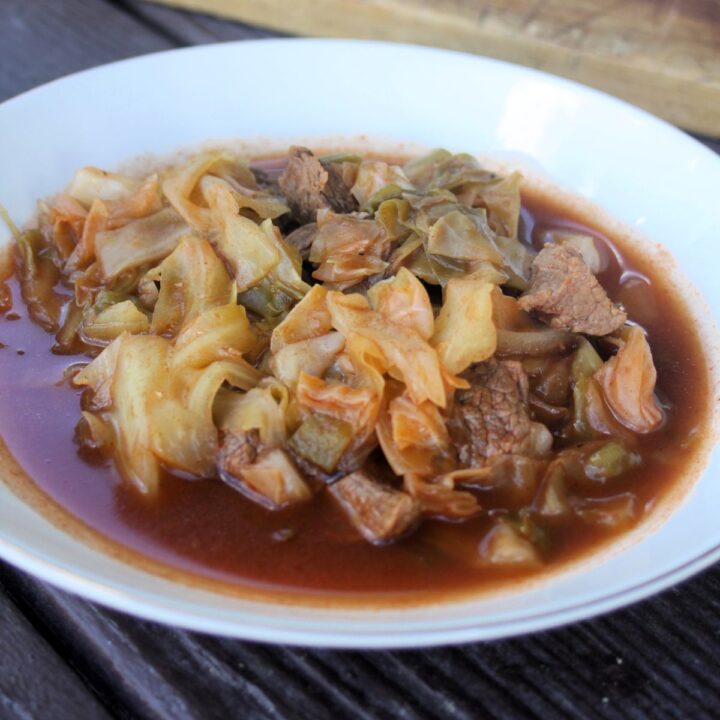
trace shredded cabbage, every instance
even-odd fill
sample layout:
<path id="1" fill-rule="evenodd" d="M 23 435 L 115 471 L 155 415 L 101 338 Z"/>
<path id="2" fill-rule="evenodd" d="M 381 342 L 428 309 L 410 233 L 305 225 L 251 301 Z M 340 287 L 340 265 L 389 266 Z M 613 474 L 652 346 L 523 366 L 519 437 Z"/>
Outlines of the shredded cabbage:
<path id="1" fill-rule="evenodd" d="M 327 298 L 327 303 L 334 327 L 347 339 L 352 334 L 358 334 L 375 343 L 385 360 L 388 374 L 404 382 L 412 399 L 418 403 L 429 400 L 442 408 L 446 406 L 446 397 L 440 363 L 437 353 L 415 330 L 390 322 L 379 313 L 371 309 L 367 300 L 359 294 L 345 295 L 335 292 L 329 292 Z"/>
<path id="2" fill-rule="evenodd" d="M 150 411 L 151 433 L 151 448 L 157 458 L 166 465 L 202 477 L 212 476 L 215 471 L 215 459 L 218 442 L 218 432 L 213 420 L 213 409 L 215 397 L 224 383 L 244 389 L 251 387 L 257 380 L 255 369 L 245 364 L 222 361 L 213 362 L 202 370 L 177 369 L 170 360 L 164 390 L 160 390 L 163 396 L 156 396 Z"/>
<path id="3" fill-rule="evenodd" d="M 186 236 L 180 240 L 176 249 L 156 268 L 156 272 L 148 277 L 151 282 L 159 283 L 160 287 L 154 306 L 152 321 L 152 329 L 154 333 L 171 337 L 175 335 L 186 325 L 208 310 L 231 303 L 235 294 L 235 286 L 223 264 L 206 240 L 192 236 Z"/>
<path id="4" fill-rule="evenodd" d="M 118 229 L 98 232 L 94 240 L 94 252 L 97 257 L 103 277 L 107 280 L 111 280 L 127 270 L 162 260 L 174 250 L 182 237 L 188 235 L 190 230 L 176 212 L 168 207 L 154 214 L 131 222 Z"/>
<path id="5" fill-rule="evenodd" d="M 309 253 L 309 261 L 318 265 L 317 269 L 313 272 L 313 277 L 324 282 L 330 287 L 341 290 L 356 284 L 364 278 L 383 272 L 388 265 L 383 258 L 387 244 L 386 236 L 383 227 L 373 220 L 364 219 L 351 215 L 339 215 L 329 211 L 320 211 L 318 215 L 318 226 Z"/>
<path id="6" fill-rule="evenodd" d="M 90 166 L 78 169 L 67 189 L 67 195 L 89 208 L 96 200 L 107 201 L 120 201 L 129 199 L 141 189 L 144 183 L 144 179 L 106 171 Z"/>
<path id="7" fill-rule="evenodd" d="M 238 360 L 240 355 L 253 350 L 257 344 L 257 338 L 250 325 L 243 307 L 235 304 L 229 304 L 216 307 L 210 307 L 192 320 L 184 324 L 183 328 L 176 338 L 172 356 L 172 363 L 177 366 L 202 368 L 217 360 Z"/>
<path id="8" fill-rule="evenodd" d="M 189 226 L 199 233 L 206 233 L 210 228 L 211 220 L 209 211 L 206 205 L 198 203 L 195 191 L 202 177 L 218 166 L 231 162 L 230 156 L 220 152 L 209 152 L 200 155 L 191 163 L 180 166 L 168 174 L 162 184 L 163 194 L 170 204 Z M 226 190 L 232 198 L 231 189 Z"/>
<path id="9" fill-rule="evenodd" d="M 332 330 L 332 321 L 327 305 L 327 299 L 328 291 L 320 285 L 314 285 L 299 303 L 289 312 L 285 318 L 273 331 L 270 346 L 272 353 L 276 353 L 286 345 L 327 334 Z"/>
<path id="10" fill-rule="evenodd" d="M 413 498 L 419 501 L 425 514 L 455 520 L 462 520 L 478 515 L 482 509 L 477 498 L 472 493 L 456 489 L 451 481 L 444 480 L 431 482 L 421 477 L 411 473 L 404 476 L 403 487 Z"/>
<path id="11" fill-rule="evenodd" d="M 444 452 L 449 446 L 450 440 L 445 421 L 436 406 L 427 401 L 418 405 L 405 395 L 401 395 L 391 400 L 389 404 L 389 413 L 393 440 L 398 449 L 402 451 L 410 447 L 421 447 Z"/>
<path id="12" fill-rule="evenodd" d="M 328 370 L 345 346 L 345 341 L 341 334 L 337 332 L 330 333 L 292 343 L 282 347 L 271 357 L 270 367 L 274 375 L 289 387 L 295 389 L 302 372 L 315 377 L 320 377 Z"/>
<path id="13" fill-rule="evenodd" d="M 262 443 L 269 447 L 279 447 L 285 443 L 292 420 L 289 410 L 290 396 L 286 387 L 273 379 L 267 378 L 244 394 L 234 394 L 230 397 L 225 396 L 221 409 L 216 409 L 218 427 L 227 432 L 245 432 L 258 429 Z"/>
<path id="14" fill-rule="evenodd" d="M 89 387 L 93 393 L 93 406 L 106 411 L 106 418 L 113 430 L 115 460 L 122 475 L 137 486 L 143 493 L 153 493 L 157 491 L 160 478 L 160 461 L 152 450 L 152 411 L 157 399 L 162 397 L 167 385 L 167 357 L 170 350 L 170 343 L 162 338 L 145 335 L 122 334 L 89 365 L 74 378 L 74 385 Z"/>
<path id="15" fill-rule="evenodd" d="M 221 185 L 212 185 L 206 189 L 205 197 L 210 207 L 212 221 L 217 225 L 218 232 L 213 235 L 213 244 L 216 251 L 224 260 L 236 280 L 239 293 L 255 285 L 269 274 L 281 261 L 281 252 L 273 238 L 253 221 L 239 214 L 239 206 L 231 191 Z"/>
<path id="16" fill-rule="evenodd" d="M 55 331 L 59 328 L 63 306 L 67 297 L 56 289 L 61 274 L 52 251 L 47 241 L 39 231 L 31 230 L 20 234 L 16 241 L 17 258 L 17 272 L 22 296 L 32 319 L 48 331 Z"/>
<path id="17" fill-rule="evenodd" d="M 450 373 L 459 374 L 472 364 L 486 360 L 494 354 L 497 346 L 497 335 L 493 319 L 493 308 L 492 295 L 495 285 L 483 281 L 451 279 L 445 289 L 445 300 L 436 322 L 432 343 L 436 349 L 443 365 Z"/>
<path id="18" fill-rule="evenodd" d="M 308 500 L 313 496 L 309 487 L 289 458 L 287 454 L 282 450 L 275 448 L 264 452 L 257 459 L 255 463 L 245 467 L 241 474 L 241 479 L 245 486 L 245 490 L 249 496 L 273 510 L 279 509 L 295 503 Z"/>
<path id="19" fill-rule="evenodd" d="M 428 340 L 432 337 L 435 326 L 435 322 L 431 305 L 427 292 L 418 279 L 405 268 L 401 268 L 393 278 L 379 282 L 371 287 L 368 292 L 368 298 L 373 309 L 389 321 L 415 330 L 423 339 Z"/>
<path id="20" fill-rule="evenodd" d="M 495 244 L 493 235 L 486 223 L 483 215 L 477 214 L 470 215 L 458 210 L 453 210 L 439 218 L 431 227 L 429 231 L 427 247 L 430 253 L 447 257 L 457 260 L 480 261 L 486 261 L 500 266 L 503 262 L 503 257 Z"/>
<path id="21" fill-rule="evenodd" d="M 548 327 L 542 316 L 527 313 L 515 299 L 531 285 L 533 253 L 521 215 L 521 175 L 495 175 L 471 155 L 436 150 L 403 166 L 348 153 L 319 159 L 303 148 L 287 173 L 279 161 L 257 165 L 222 151 L 205 152 L 160 173 L 137 177 L 81 167 L 65 192 L 41 204 L 36 228 L 15 237 L 15 268 L 30 317 L 56 335 L 53 353 L 96 355 L 71 381 L 84 391 L 76 438 L 84 447 L 111 455 L 123 478 L 148 495 L 161 493 L 165 471 L 223 481 L 271 511 L 309 500 L 327 484 L 349 519 L 366 539 L 389 541 L 411 528 L 421 515 L 462 523 L 486 509 L 493 520 L 483 540 L 461 554 L 467 564 L 535 568 L 542 563 L 555 524 L 580 523 L 618 528 L 636 521 L 642 512 L 634 494 L 615 492 L 613 483 L 645 461 L 639 436 L 661 427 L 664 411 L 654 393 L 657 376 L 646 334 L 631 324 L 600 340 Z M 544 239 L 573 246 L 596 273 L 604 261 L 592 236 L 550 228 Z M 0 309 L 5 311 L 10 290 L 0 284 Z M 444 534 L 429 528 L 430 541 Z"/>
<path id="22" fill-rule="evenodd" d="M 113 340 L 123 333 L 139 334 L 148 332 L 150 324 L 147 315 L 140 311 L 130 299 L 114 304 L 103 310 L 90 320 L 84 320 L 83 325 L 84 335 L 95 340 L 108 341 Z"/>
<path id="23" fill-rule="evenodd" d="M 629 329 L 626 342 L 616 355 L 606 362 L 595 374 L 602 388 L 604 398 L 615 416 L 621 423 L 631 430 L 638 433 L 648 433 L 655 429 L 662 423 L 663 415 L 654 394 L 657 375 L 645 333 L 637 325 Z"/>
<path id="24" fill-rule="evenodd" d="M 297 400 L 300 406 L 315 413 L 324 414 L 347 423 L 361 433 L 364 429 L 371 427 L 371 423 L 374 419 L 373 414 L 374 399 L 372 390 L 365 387 L 353 387 L 341 382 L 328 382 L 301 371 L 297 384 L 296 393 Z"/>
<path id="25" fill-rule="evenodd" d="M 72 272 L 86 267 L 94 260 L 96 252 L 95 248 L 97 236 L 104 231 L 108 223 L 108 211 L 103 201 L 98 199 L 94 201 L 84 221 L 82 233 L 78 241 L 66 262 L 65 268 L 66 272 Z"/>
<path id="26" fill-rule="evenodd" d="M 361 207 L 367 207 L 371 205 L 373 199 L 379 192 L 388 188 L 391 193 L 403 190 L 414 190 L 413 186 L 400 166 L 394 165 L 378 160 L 363 160 L 360 164 L 355 183 L 350 190 Z"/>

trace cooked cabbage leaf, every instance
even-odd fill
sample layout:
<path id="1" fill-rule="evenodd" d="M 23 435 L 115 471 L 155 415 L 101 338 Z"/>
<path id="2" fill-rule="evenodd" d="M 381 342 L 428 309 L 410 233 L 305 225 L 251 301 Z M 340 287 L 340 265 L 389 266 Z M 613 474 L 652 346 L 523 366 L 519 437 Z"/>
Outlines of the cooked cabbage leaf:
<path id="1" fill-rule="evenodd" d="M 32 320 L 51 332 L 59 328 L 62 310 L 68 297 L 55 289 L 61 275 L 58 265 L 54 261 L 55 255 L 54 248 L 51 248 L 39 230 L 30 230 L 20 234 L 16 240 L 17 258 L 17 270 L 22 296 Z"/>
<path id="2" fill-rule="evenodd" d="M 237 283 L 238 292 L 242 292 L 255 285 L 266 276 L 281 262 L 282 256 L 275 239 L 253 221 L 239 214 L 239 205 L 228 188 L 218 184 L 213 184 L 205 189 L 205 197 L 209 205 L 212 219 L 218 230 L 212 236 L 213 245 L 216 251 L 224 260 Z"/>
<path id="3" fill-rule="evenodd" d="M 140 311 L 134 303 L 128 299 L 111 305 L 83 321 L 83 334 L 90 339 L 104 341 L 111 341 L 126 332 L 130 334 L 139 334 L 148 332 L 150 325 L 147 315 Z"/>
<path id="4" fill-rule="evenodd" d="M 116 201 L 125 200 L 136 194 L 142 187 L 144 183 L 143 179 L 122 174 L 105 171 L 95 167 L 89 166 L 78 169 L 67 189 L 67 195 L 73 198 L 89 208 L 95 200 L 108 201 Z"/>
<path id="5" fill-rule="evenodd" d="M 437 353 L 415 330 L 389 321 L 381 314 L 371 309 L 367 300 L 359 294 L 347 295 L 331 291 L 326 298 L 333 325 L 347 340 L 351 334 L 358 334 L 375 343 L 386 362 L 388 374 L 405 383 L 411 396 L 415 402 L 420 403 L 429 400 L 442 408 L 447 404 L 443 378 Z"/>
<path id="6" fill-rule="evenodd" d="M 400 269 L 394 277 L 377 283 L 370 288 L 367 294 L 372 308 L 393 323 L 413 329 L 425 340 L 429 340 L 433 336 L 435 322 L 429 297 L 425 288 L 411 272 L 404 268 Z"/>
<path id="7" fill-rule="evenodd" d="M 225 395 L 222 399 L 222 404 L 215 409 L 218 426 L 223 430 L 230 433 L 258 430 L 261 441 L 266 447 L 281 447 L 288 437 L 288 429 L 294 424 L 290 406 L 290 394 L 283 384 L 272 378 L 266 378 L 244 394 Z"/>
<path id="8" fill-rule="evenodd" d="M 329 332 L 329 333 L 282 346 L 271 358 L 270 367 L 274 375 L 289 387 L 294 389 L 302 372 L 320 378 L 332 364 L 345 345 L 345 340 L 339 332 Z"/>
<path id="9" fill-rule="evenodd" d="M 159 397 L 162 397 L 168 383 L 167 357 L 171 347 L 169 342 L 163 338 L 146 335 L 135 335 L 123 334 L 116 339 L 91 363 L 74 378 L 74 385 L 89 387 L 94 394 L 92 406 L 105 411 L 105 419 L 112 428 L 114 437 L 114 458 L 122 475 L 144 493 L 153 493 L 157 491 L 160 478 L 160 461 L 152 450 L 152 412 Z"/>
<path id="10" fill-rule="evenodd" d="M 127 270 L 159 261 L 169 255 L 179 243 L 181 238 L 190 234 L 190 228 L 172 208 L 166 208 L 156 213 L 129 223 L 118 229 L 98 232 L 94 238 L 94 252 L 97 257 L 103 277 L 107 280 L 111 280 Z"/>
<path id="11" fill-rule="evenodd" d="M 386 195 L 399 192 L 403 190 L 414 190 L 413 186 L 400 166 L 389 164 L 383 161 L 365 159 L 360 163 L 355 183 L 351 189 L 351 192 L 357 200 L 361 208 L 366 208 L 376 204 L 380 198 L 379 194 L 382 190 Z"/>
<path id="12" fill-rule="evenodd" d="M 234 303 L 208 308 L 189 322 L 185 323 L 175 342 L 172 355 L 172 366 L 183 366 L 193 368 L 203 368 L 216 361 L 225 360 L 238 361 L 240 354 L 254 350 L 257 344 L 257 337 L 249 322 L 244 308 Z"/>
<path id="13" fill-rule="evenodd" d="M 443 365 L 450 373 L 459 374 L 472 364 L 486 360 L 494 354 L 497 346 L 497 334 L 493 319 L 493 309 L 492 294 L 495 287 L 492 283 L 470 279 L 451 279 L 446 286 L 444 302 L 435 324 L 435 332 L 432 338 L 432 344 L 436 349 Z"/>
<path id="14" fill-rule="evenodd" d="M 152 320 L 152 332 L 171 337 L 175 335 L 185 326 L 209 309 L 229 304 L 234 300 L 235 286 L 224 265 L 215 253 L 207 240 L 194 236 L 185 236 L 179 242 L 176 249 L 161 263 L 151 279 L 160 284 L 159 293 L 155 302 Z"/>
<path id="15" fill-rule="evenodd" d="M 270 348 L 272 353 L 276 353 L 286 345 L 327 334 L 332 330 L 332 322 L 330 313 L 327 306 L 328 291 L 321 285 L 314 285 L 301 301 L 294 306 L 281 323 L 277 325 L 272 334 Z"/>
<path id="16" fill-rule="evenodd" d="M 616 355 L 609 360 L 594 374 L 602 388 L 603 396 L 617 419 L 626 427 L 635 432 L 644 434 L 653 431 L 662 423 L 663 414 L 654 394 L 657 375 L 647 338 L 641 328 L 634 326 L 629 329 L 626 342 Z"/>

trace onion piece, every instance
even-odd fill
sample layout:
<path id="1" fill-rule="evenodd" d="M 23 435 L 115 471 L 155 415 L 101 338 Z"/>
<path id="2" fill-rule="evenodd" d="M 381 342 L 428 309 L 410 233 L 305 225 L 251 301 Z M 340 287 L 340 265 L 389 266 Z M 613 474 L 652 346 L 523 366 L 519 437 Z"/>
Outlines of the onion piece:
<path id="1" fill-rule="evenodd" d="M 551 329 L 547 330 L 527 331 L 498 330 L 496 355 L 501 357 L 510 356 L 529 356 L 534 357 L 557 354 L 566 353 L 574 349 L 578 342 L 578 337 L 573 333 Z"/>

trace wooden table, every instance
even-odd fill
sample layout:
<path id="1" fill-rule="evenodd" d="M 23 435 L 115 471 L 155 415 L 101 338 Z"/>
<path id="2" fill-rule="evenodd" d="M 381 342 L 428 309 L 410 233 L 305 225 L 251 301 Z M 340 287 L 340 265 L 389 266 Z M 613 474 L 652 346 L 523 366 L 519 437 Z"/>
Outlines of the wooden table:
<path id="1" fill-rule="evenodd" d="M 614 614 L 559 630 L 506 641 L 421 651 L 355 652 L 274 647 L 206 636 L 135 619 L 63 593 L 6 565 L 0 563 L 0 718 L 173 718 L 452 718 L 516 717 L 529 718 L 715 718 L 720 716 L 720 565 L 658 597 Z M 191 44 L 269 36 L 263 30 L 128 0 L 0 0 L 0 101 L 46 81 L 77 70 L 126 57 Z"/>

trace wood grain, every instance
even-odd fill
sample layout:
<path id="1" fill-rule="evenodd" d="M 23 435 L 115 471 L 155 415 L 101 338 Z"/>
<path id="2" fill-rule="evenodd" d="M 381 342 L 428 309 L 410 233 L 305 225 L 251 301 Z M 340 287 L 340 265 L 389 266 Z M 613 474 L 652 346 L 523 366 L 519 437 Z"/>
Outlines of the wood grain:
<path id="1" fill-rule="evenodd" d="M 48 708 L 53 708 L 53 718 L 71 720 L 80 717 L 90 720 L 104 720 L 110 716 L 85 684 L 41 636 L 4 593 L 0 598 L 0 636 L 2 640 L 2 651 L 0 655 L 0 718 L 34 718 L 47 717 Z"/>
<path id="2" fill-rule="evenodd" d="M 142 27 L 135 19 L 110 3 L 67 0 L 52 2 L 45 0 L 0 0 L 1 57 L 0 62 L 0 99 L 4 98 L 56 78 L 91 66 L 146 53 L 170 48 L 176 45 L 165 38 L 153 33 L 139 31 Z"/>
<path id="3" fill-rule="evenodd" d="M 416 43 L 478 53 L 546 70 L 615 94 L 689 130 L 720 136 L 720 4 L 713 0 L 507 0 L 249 0 L 157 0 L 175 6 L 203 10 L 282 31 L 307 35 L 369 38 Z"/>
<path id="4" fill-rule="evenodd" d="M 720 567 L 656 599 L 593 621 L 537 635 L 498 642 L 416 651 L 364 652 L 266 646 L 182 631 L 113 612 L 49 587 L 9 567 L 0 565 L 0 582 L 58 655 L 65 658 L 114 712 L 124 717 L 225 720 L 229 717 L 256 718 L 348 718 L 447 718 L 469 720 L 480 717 L 541 719 L 564 718 L 715 718 L 720 689 L 718 672 Z"/>
<path id="5" fill-rule="evenodd" d="M 180 45 L 197 44 L 283 36 L 277 30 L 269 30 L 237 22 L 229 22 L 225 19 L 211 15 L 178 11 L 171 7 L 137 0 L 116 0 L 116 4 L 154 30 L 165 33 L 170 33 Z"/>

